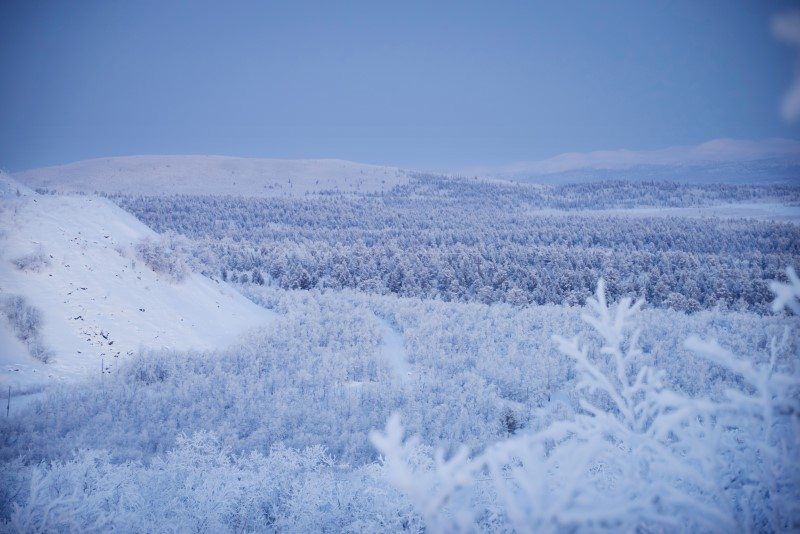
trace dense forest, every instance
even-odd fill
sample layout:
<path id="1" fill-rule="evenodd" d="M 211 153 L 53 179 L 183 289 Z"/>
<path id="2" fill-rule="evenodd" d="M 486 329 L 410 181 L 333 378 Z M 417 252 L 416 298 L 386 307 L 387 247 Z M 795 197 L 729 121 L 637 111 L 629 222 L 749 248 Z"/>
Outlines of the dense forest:
<path id="1" fill-rule="evenodd" d="M 605 208 L 699 206 L 717 203 L 767 201 L 798 202 L 800 188 L 791 186 L 697 185 L 617 182 L 555 186 L 538 186 L 418 176 L 411 183 L 384 194 L 357 195 L 325 194 L 298 199 L 195 196 L 112 196 L 113 200 L 161 233 L 184 235 L 186 242 L 169 235 L 171 243 L 186 251 L 195 269 L 211 276 L 242 283 L 273 284 L 286 289 L 343 288 L 451 301 L 502 302 L 513 304 L 583 304 L 600 276 L 607 280 L 609 296 L 639 295 L 654 305 L 689 311 L 718 307 L 765 312 L 770 298 L 767 280 L 782 279 L 785 266 L 800 266 L 800 228 L 796 224 L 748 219 L 621 215 L 614 212 L 580 212 L 588 206 Z"/>

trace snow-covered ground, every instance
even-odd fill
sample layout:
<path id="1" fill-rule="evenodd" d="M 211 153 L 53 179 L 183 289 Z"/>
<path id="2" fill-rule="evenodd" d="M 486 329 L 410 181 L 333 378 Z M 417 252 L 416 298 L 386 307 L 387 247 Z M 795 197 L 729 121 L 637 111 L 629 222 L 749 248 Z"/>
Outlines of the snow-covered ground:
<path id="1" fill-rule="evenodd" d="M 199 155 L 195 156 L 138 156 L 95 159 L 19 172 L 14 175 L 15 179 L 32 188 L 45 188 L 64 192 L 154 194 L 199 194 L 255 196 L 295 196 L 327 190 L 337 190 L 343 192 L 381 192 L 408 181 L 408 173 L 397 168 L 357 163 L 333 159 L 316 159 L 298 160 L 245 158 Z"/>
<path id="2" fill-rule="evenodd" d="M 0 215 L 0 291 L 5 296 L 20 295 L 43 315 L 40 338 L 44 346 L 54 353 L 50 362 L 42 363 L 28 354 L 25 345 L 15 338 L 5 317 L 0 319 L 0 384 L 20 388 L 54 380 L 61 381 L 100 374 L 102 367 L 112 373 L 118 361 L 130 357 L 143 348 L 184 350 L 221 348 L 235 341 L 243 331 L 269 323 L 272 316 L 270 312 L 253 304 L 228 285 L 193 273 L 183 282 L 175 282 L 155 272 L 136 258 L 132 247 L 143 238 L 156 235 L 132 216 L 105 199 L 89 196 L 44 196 L 33 193 L 5 179 L 0 185 L 3 194 Z M 19 269 L 13 261 L 30 254 L 41 254 L 46 264 L 34 269 Z"/>

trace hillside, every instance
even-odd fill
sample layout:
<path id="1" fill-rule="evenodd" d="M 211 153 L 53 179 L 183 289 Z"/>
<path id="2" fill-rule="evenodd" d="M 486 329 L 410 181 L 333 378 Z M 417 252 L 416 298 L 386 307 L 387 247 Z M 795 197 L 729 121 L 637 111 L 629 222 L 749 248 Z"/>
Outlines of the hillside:
<path id="1" fill-rule="evenodd" d="M 40 168 L 16 173 L 13 178 L 30 187 L 51 189 L 63 192 L 94 192 L 117 193 L 238 195 L 247 196 L 297 196 L 327 190 L 336 190 L 344 192 L 378 192 L 387 190 L 408 180 L 407 172 L 396 168 L 355 163 L 342 160 L 326 159 L 295 160 L 240 158 L 217 156 L 132 156 L 86 160 L 64 165 Z"/>
<path id="2" fill-rule="evenodd" d="M 179 283 L 155 272 L 137 258 L 133 247 L 145 237 L 157 238 L 156 234 L 132 216 L 105 199 L 89 196 L 40 196 L 7 179 L 0 180 L 0 296 L 7 311 L 9 299 L 21 296 L 28 310 L 37 310 L 41 324 L 35 337 L 36 344 L 50 357 L 46 364 L 32 357 L 5 314 L 0 320 L 0 384 L 25 387 L 53 380 L 62 381 L 100 373 L 101 365 L 113 373 L 117 362 L 136 354 L 140 348 L 169 349 L 202 349 L 221 348 L 235 341 L 241 332 L 269 322 L 272 314 L 250 302 L 226 284 L 193 273 Z"/>

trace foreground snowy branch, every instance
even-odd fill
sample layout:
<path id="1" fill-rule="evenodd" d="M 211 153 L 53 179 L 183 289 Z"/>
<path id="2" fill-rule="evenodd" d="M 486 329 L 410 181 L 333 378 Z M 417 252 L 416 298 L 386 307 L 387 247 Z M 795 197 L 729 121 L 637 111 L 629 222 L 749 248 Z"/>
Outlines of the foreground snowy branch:
<path id="1" fill-rule="evenodd" d="M 398 415 L 391 418 L 384 433 L 372 433 L 373 444 L 382 453 L 389 480 L 407 495 L 433 531 L 513 529 L 520 532 L 582 528 L 632 531 L 643 529 L 734 530 L 743 529 L 782 531 L 800 527 L 800 447 L 798 427 L 798 392 L 800 384 L 796 354 L 787 356 L 789 333 L 771 343 L 769 364 L 761 366 L 735 357 L 716 342 L 690 338 L 685 346 L 729 371 L 737 387 L 728 388 L 723 398 L 691 398 L 664 386 L 663 373 L 649 365 L 654 360 L 640 348 L 636 318 L 644 302 L 625 299 L 614 305 L 608 304 L 602 279 L 582 318 L 599 336 L 600 344 L 556 336 L 559 350 L 575 362 L 578 407 L 571 419 L 557 421 L 542 430 L 509 438 L 470 458 L 464 448 L 446 461 L 439 452 L 432 462 L 425 460 L 426 452 L 415 437 L 405 439 Z M 788 285 L 773 284 L 777 302 L 795 312 L 800 304 L 800 281 L 790 269 Z"/>
<path id="2" fill-rule="evenodd" d="M 791 353 L 790 332 L 786 329 L 781 339 L 771 339 L 769 360 L 761 365 L 737 357 L 713 340 L 703 340 L 695 335 L 686 341 L 686 347 L 727 370 L 739 379 L 738 386 L 727 389 L 722 400 L 711 406 L 718 425 L 725 429 L 726 451 L 733 459 L 721 479 L 727 488 L 737 488 L 739 520 L 751 529 L 778 531 L 796 529 L 800 524 L 800 397 L 800 352 Z M 787 271 L 789 284 L 773 282 L 771 287 L 776 296 L 772 308 L 777 312 L 785 307 L 796 314 L 800 311 L 800 280 L 790 267 Z M 767 496 L 762 507 L 752 505 L 763 495 Z"/>

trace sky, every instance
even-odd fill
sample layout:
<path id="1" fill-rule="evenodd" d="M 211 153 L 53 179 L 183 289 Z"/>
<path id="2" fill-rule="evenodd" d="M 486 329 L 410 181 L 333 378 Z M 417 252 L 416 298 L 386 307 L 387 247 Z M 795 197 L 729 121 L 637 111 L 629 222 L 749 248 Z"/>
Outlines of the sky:
<path id="1" fill-rule="evenodd" d="M 800 139 L 800 126 L 781 113 L 781 103 L 800 67 L 798 48 L 774 36 L 773 19 L 798 4 L 778 1 L 699 1 L 517 2 L 491 1 L 247 2 L 156 2 L 1 0 L 0 11 L 0 168 L 12 171 L 97 157 L 149 154 L 201 154 L 293 158 L 328 157 L 422 169 L 439 170 L 547 158 L 564 152 L 620 149 L 645 150 L 700 143 L 716 138 L 761 139 L 776 137 Z"/>

